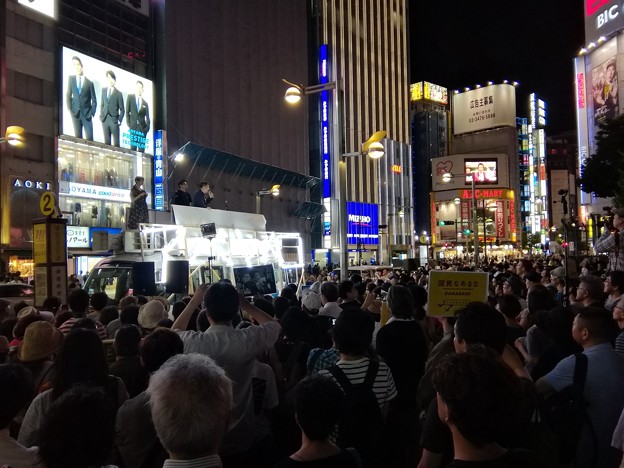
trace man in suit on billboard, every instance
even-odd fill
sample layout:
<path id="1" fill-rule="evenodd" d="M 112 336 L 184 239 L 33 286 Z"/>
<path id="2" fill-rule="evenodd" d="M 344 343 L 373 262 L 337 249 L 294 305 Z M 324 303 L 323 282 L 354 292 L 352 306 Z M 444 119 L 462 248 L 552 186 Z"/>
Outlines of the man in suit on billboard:
<path id="1" fill-rule="evenodd" d="M 122 93 L 115 88 L 116 81 L 116 77 L 113 71 L 109 70 L 106 74 L 109 83 L 108 87 L 102 89 L 100 112 L 100 119 L 102 123 L 104 138 L 104 143 L 110 145 L 112 136 L 113 145 L 119 147 L 119 142 L 120 126 L 123 120 L 124 114 L 124 105 Z"/>
<path id="2" fill-rule="evenodd" d="M 75 56 L 71 59 L 77 74 L 69 76 L 66 97 L 66 104 L 71 113 L 75 136 L 79 138 L 83 138 L 83 128 L 84 130 L 84 138 L 93 141 L 93 132 L 92 119 L 96 112 L 97 104 L 97 100 L 93 83 L 89 79 L 84 76 L 83 66 L 79 57 Z"/>
<path id="3" fill-rule="evenodd" d="M 136 87 L 136 93 L 128 95 L 126 109 L 126 122 L 130 131 L 130 149 L 143 153 L 147 145 L 145 138 L 150 128 L 149 108 L 147 102 L 142 98 L 143 88 L 143 83 L 137 80 Z"/>

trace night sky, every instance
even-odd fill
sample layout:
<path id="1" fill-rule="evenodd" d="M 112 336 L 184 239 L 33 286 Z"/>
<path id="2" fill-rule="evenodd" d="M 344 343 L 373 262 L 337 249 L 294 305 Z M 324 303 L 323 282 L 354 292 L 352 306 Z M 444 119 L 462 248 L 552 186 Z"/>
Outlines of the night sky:
<path id="1" fill-rule="evenodd" d="M 517 93 L 517 115 L 529 117 L 528 96 L 532 91 L 546 101 L 548 108 L 548 125 L 545 132 L 551 135 L 576 128 L 575 120 L 573 59 L 584 44 L 583 0 L 524 0 L 520 1 L 502 0 L 410 0 L 411 69 L 410 74 L 411 82 L 428 81 L 453 89 L 474 88 L 476 84 L 485 85 L 486 81 L 501 82 L 506 79 L 520 83 Z"/>

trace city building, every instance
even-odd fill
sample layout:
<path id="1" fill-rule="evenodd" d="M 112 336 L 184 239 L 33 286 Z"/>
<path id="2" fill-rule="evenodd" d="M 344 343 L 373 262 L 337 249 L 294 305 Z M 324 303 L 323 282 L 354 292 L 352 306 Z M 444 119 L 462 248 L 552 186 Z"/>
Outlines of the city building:
<path id="1" fill-rule="evenodd" d="M 618 76 L 624 54 L 624 13 L 622 9 L 624 1 L 618 0 L 595 2 L 585 0 L 585 42 L 574 61 L 574 78 L 576 85 L 576 103 L 578 146 L 578 167 L 582 168 L 586 159 L 597 150 L 595 139 L 601 123 L 621 114 L 622 104 L 622 94 L 618 91 L 623 88 Z M 597 198 L 594 194 L 590 194 L 580 191 L 579 210 L 578 214 L 583 224 L 587 225 L 590 219 L 596 219 L 605 214 L 602 207 L 612 205 L 611 200 Z"/>
<path id="2" fill-rule="evenodd" d="M 431 241 L 436 256 L 449 257 L 473 255 L 476 237 L 484 257 L 507 256 L 517 245 L 519 229 L 519 206 L 518 137 L 516 129 L 516 100 L 515 85 L 507 84 L 490 84 L 472 90 L 467 89 L 463 92 L 455 91 L 452 96 L 451 119 L 453 124 L 448 157 L 432 159 L 431 226 Z"/>
<path id="3" fill-rule="evenodd" d="M 447 88 L 427 82 L 419 82 L 410 85 L 410 111 L 413 190 L 412 194 L 414 214 L 414 229 L 418 237 L 423 236 L 428 237 L 431 227 L 431 207 L 429 195 L 432 191 L 432 167 L 431 162 L 433 158 L 446 156 L 448 152 L 449 122 L 450 115 L 449 108 L 449 97 Z"/>
<path id="4" fill-rule="evenodd" d="M 349 253 L 349 262 L 356 263 L 361 260 L 388 264 L 392 258 L 405 259 L 412 255 L 413 233 L 412 184 L 411 156 L 409 149 L 408 69 L 407 2 L 403 0 L 390 0 L 386 2 L 315 0 L 310 3 L 310 42 L 311 74 L 308 85 L 326 81 L 337 83 L 337 89 L 328 95 L 321 95 L 321 105 L 311 109 L 311 123 L 317 122 L 318 134 L 312 128 L 311 151 L 315 140 L 321 142 L 321 165 L 311 155 L 312 175 L 326 165 L 334 170 L 318 173 L 323 183 L 319 199 L 328 209 L 324 216 L 322 244 L 314 245 L 335 252 L 341 249 L 338 243 L 335 202 L 339 177 L 338 163 L 343 154 L 359 152 L 363 142 L 377 131 L 385 131 L 387 135 L 383 142 L 386 156 L 376 161 L 362 156 L 347 159 L 346 201 L 365 204 L 352 206 L 364 211 L 373 204 L 378 206 L 378 226 L 370 225 L 371 232 L 367 234 L 360 246 L 349 240 L 349 248 L 358 252 Z M 343 134 L 328 147 L 323 144 L 323 124 L 328 125 L 329 133 L 339 131 Z M 329 122 L 323 120 L 324 99 L 330 99 Z"/>

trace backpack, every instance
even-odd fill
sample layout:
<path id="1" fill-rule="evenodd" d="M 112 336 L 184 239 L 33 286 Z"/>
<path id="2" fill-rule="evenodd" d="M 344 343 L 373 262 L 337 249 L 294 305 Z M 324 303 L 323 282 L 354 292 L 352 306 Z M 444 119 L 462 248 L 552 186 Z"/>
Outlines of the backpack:
<path id="1" fill-rule="evenodd" d="M 546 400 L 543 416 L 550 428 L 558 439 L 559 453 L 559 458 L 561 462 L 574 460 L 579 439 L 585 426 L 591 431 L 594 441 L 593 455 L 595 464 L 596 450 L 596 435 L 591 421 L 587 413 L 588 403 L 583 394 L 587 375 L 588 361 L 587 356 L 578 352 L 575 356 L 575 364 L 573 384 L 554 394 Z"/>
<path id="2" fill-rule="evenodd" d="M 371 360 L 363 384 L 353 385 L 343 371 L 338 365 L 333 365 L 328 369 L 345 393 L 344 408 L 338 423 L 337 436 L 337 445 L 342 448 L 355 448 L 360 454 L 365 467 L 379 466 L 380 456 L 380 448 L 383 442 L 383 419 L 377 398 L 372 390 L 379 368 L 379 362 Z"/>

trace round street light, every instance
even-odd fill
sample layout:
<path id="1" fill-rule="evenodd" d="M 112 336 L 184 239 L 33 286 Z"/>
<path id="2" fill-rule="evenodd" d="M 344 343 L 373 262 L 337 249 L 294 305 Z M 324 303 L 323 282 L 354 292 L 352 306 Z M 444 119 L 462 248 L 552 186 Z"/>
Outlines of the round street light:
<path id="1" fill-rule="evenodd" d="M 287 102 L 291 104 L 295 104 L 299 102 L 301 99 L 302 94 L 301 89 L 298 88 L 293 86 L 294 87 L 290 87 L 286 90 L 284 98 Z"/>
<path id="2" fill-rule="evenodd" d="M 23 143 L 24 139 L 22 135 L 24 132 L 24 128 L 19 126 L 9 126 L 6 128 L 5 137 L 0 139 L 0 143 L 5 142 L 13 146 L 19 145 Z"/>
<path id="3" fill-rule="evenodd" d="M 372 159 L 378 159 L 384 156 L 385 152 L 384 146 L 379 142 L 374 142 L 370 144 L 367 152 L 368 156 Z"/>
<path id="4" fill-rule="evenodd" d="M 275 196 L 279 196 L 280 192 L 280 185 L 273 185 L 271 189 L 271 195 Z"/>

